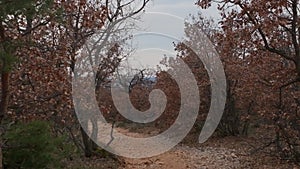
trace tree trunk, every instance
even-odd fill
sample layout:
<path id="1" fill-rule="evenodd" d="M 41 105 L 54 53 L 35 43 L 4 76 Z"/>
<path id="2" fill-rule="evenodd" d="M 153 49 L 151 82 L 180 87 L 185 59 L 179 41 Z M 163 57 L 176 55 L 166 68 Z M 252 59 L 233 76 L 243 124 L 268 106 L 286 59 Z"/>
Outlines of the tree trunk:
<path id="1" fill-rule="evenodd" d="M 94 151 L 97 150 L 98 146 L 89 136 L 84 130 L 83 127 L 80 127 L 82 136 L 82 138 L 84 146 L 84 152 L 86 157 L 91 157 Z M 95 139 L 97 138 L 98 131 L 98 127 L 96 123 L 96 120 L 92 120 L 94 119 L 90 120 L 92 121 L 92 125 L 93 125 L 92 129 L 92 133 L 91 137 Z M 86 125 L 85 127 L 87 127 Z"/>
<path id="2" fill-rule="evenodd" d="M 0 110 L 0 122 L 1 124 L 4 117 L 8 110 L 9 96 L 9 72 L 6 71 L 2 71 L 1 74 L 1 93 Z M 2 139 L 0 139 L 0 144 L 1 142 L 0 149 L 0 169 L 3 169 L 3 161 L 2 146 L 1 148 L 2 143 Z M 0 133 L 1 135 L 4 133 Z"/>
<path id="3" fill-rule="evenodd" d="M 91 137 L 95 140 L 97 140 L 98 130 L 97 120 L 94 118 L 91 119 L 92 125 L 92 132 Z M 97 150 L 98 146 L 95 142 L 91 140 L 92 147 L 93 151 Z"/>
<path id="4" fill-rule="evenodd" d="M 80 127 L 82 136 L 83 143 L 84 145 L 84 149 L 85 157 L 91 157 L 93 152 L 93 145 L 92 141 L 89 137 L 87 133 L 86 133 L 82 127 Z"/>
<path id="5" fill-rule="evenodd" d="M 5 71 L 4 70 L 1 74 L 1 83 L 2 87 L 1 89 L 1 93 L 2 97 L 1 95 L 0 110 L 0 120 L 1 122 L 3 118 L 6 113 L 7 113 L 9 100 L 9 72 Z"/>
<path id="6" fill-rule="evenodd" d="M 0 145 L 0 169 L 3 169 L 3 161 L 2 158 L 3 160 L 2 148 Z"/>
<path id="7" fill-rule="evenodd" d="M 296 59 L 299 59 L 296 61 L 298 61 L 296 65 L 296 69 L 299 81 L 300 79 L 300 57 Z"/>

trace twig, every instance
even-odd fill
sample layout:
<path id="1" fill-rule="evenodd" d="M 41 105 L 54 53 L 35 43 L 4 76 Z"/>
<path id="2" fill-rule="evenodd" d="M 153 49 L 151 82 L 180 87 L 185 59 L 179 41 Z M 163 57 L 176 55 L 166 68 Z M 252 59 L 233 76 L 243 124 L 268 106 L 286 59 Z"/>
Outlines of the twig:
<path id="1" fill-rule="evenodd" d="M 266 144 L 262 146 L 250 151 L 249 154 L 252 155 L 258 152 L 258 151 L 263 150 L 268 147 L 275 143 L 276 143 L 276 139 L 273 140 Z"/>
<path id="2" fill-rule="evenodd" d="M 69 132 L 72 139 L 75 145 L 78 149 L 84 150 L 84 148 L 76 139 L 75 135 L 73 133 L 71 128 L 70 127 L 66 127 L 66 128 Z"/>

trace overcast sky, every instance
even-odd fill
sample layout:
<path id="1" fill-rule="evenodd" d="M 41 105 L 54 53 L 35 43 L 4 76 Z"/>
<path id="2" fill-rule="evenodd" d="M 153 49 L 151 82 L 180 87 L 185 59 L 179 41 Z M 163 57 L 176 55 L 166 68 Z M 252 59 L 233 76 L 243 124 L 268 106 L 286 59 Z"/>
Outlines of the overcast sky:
<path id="1" fill-rule="evenodd" d="M 195 1 L 187 0 L 152 0 L 146 8 L 146 12 L 141 19 L 137 25 L 142 28 L 142 30 L 134 33 L 133 43 L 135 48 L 136 48 L 136 52 L 130 57 L 129 62 L 134 68 L 148 68 L 155 67 L 164 56 L 173 57 L 175 56 L 173 42 L 178 42 L 183 40 L 184 34 L 184 19 L 188 18 L 189 14 L 196 15 L 200 10 L 205 17 L 209 17 L 218 18 L 218 13 L 215 6 L 207 10 L 203 10 L 195 5 Z"/>
<path id="2" fill-rule="evenodd" d="M 197 12 L 201 10 L 201 11 L 205 16 L 210 17 L 217 17 L 219 16 L 217 10 L 216 12 L 216 7 L 213 6 L 213 7 L 207 10 L 203 10 L 201 9 L 196 5 L 195 4 L 196 1 L 194 0 L 154 0 L 150 2 L 146 9 L 149 11 L 158 12 L 164 12 L 179 16 L 180 17 L 185 18 L 190 14 L 197 14 Z"/>

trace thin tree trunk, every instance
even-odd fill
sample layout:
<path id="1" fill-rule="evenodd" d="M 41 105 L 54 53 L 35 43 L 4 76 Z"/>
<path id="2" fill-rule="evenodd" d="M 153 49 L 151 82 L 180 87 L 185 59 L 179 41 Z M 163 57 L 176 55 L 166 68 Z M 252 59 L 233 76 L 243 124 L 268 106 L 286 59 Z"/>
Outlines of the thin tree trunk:
<path id="1" fill-rule="evenodd" d="M 93 148 L 92 141 L 89 137 L 87 133 L 86 133 L 82 127 L 80 127 L 82 136 L 83 143 L 84 145 L 84 149 L 85 157 L 91 157 L 93 152 Z"/>
<path id="2" fill-rule="evenodd" d="M 6 113 L 7 113 L 9 100 L 9 72 L 3 71 L 1 73 L 1 93 L 0 110 L 0 123 L 1 123 Z M 3 161 L 2 146 L 1 148 L 2 142 L 2 138 L 0 141 L 0 169 L 3 169 Z M 0 133 L 1 135 L 4 133 Z"/>
<path id="3" fill-rule="evenodd" d="M 1 93 L 2 97 L 1 95 L 0 110 L 0 120 L 1 122 L 3 118 L 6 113 L 7 113 L 9 100 L 9 72 L 5 72 L 5 71 L 1 73 L 1 85 L 2 85 L 1 89 Z"/>
<path id="4" fill-rule="evenodd" d="M 93 154 L 96 149 L 97 151 L 98 146 L 89 136 L 84 130 L 83 127 L 80 127 L 82 136 L 82 140 L 83 140 L 85 156 L 87 157 L 91 157 Z M 98 133 L 98 125 L 97 127 L 96 122 L 95 120 L 91 120 L 92 122 L 93 127 L 92 128 L 92 133 L 91 137 L 94 138 L 96 138 Z"/>
<path id="5" fill-rule="evenodd" d="M 298 77 L 297 77 L 300 81 L 300 57 L 296 58 L 299 59 L 296 61 L 298 61 L 296 65 L 296 69 Z"/>
<path id="6" fill-rule="evenodd" d="M 97 120 L 93 118 L 91 119 L 92 125 L 92 132 L 91 137 L 95 140 L 97 140 L 98 130 Z M 92 143 L 91 142 L 92 146 L 93 151 L 97 150 L 98 146 L 93 140 L 90 140 Z"/>
<path id="7" fill-rule="evenodd" d="M 3 161 L 2 158 L 3 160 L 2 148 L 0 145 L 0 169 L 3 169 Z"/>

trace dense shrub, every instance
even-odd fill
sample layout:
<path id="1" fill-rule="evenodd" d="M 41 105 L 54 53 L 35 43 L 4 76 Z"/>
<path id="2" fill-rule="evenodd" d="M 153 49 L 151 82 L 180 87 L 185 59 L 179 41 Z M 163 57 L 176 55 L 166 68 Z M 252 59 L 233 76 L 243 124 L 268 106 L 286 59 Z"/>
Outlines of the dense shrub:
<path id="1" fill-rule="evenodd" d="M 13 169 L 17 168 L 28 169 L 60 168 L 60 162 L 63 157 L 70 152 L 70 145 L 64 144 L 64 137 L 54 137 L 51 131 L 51 127 L 48 122 L 40 121 L 34 121 L 29 123 L 19 123 L 13 126 L 8 130 L 4 136 L 6 143 L 3 150 L 4 158 L 4 164 L 6 168 Z"/>

